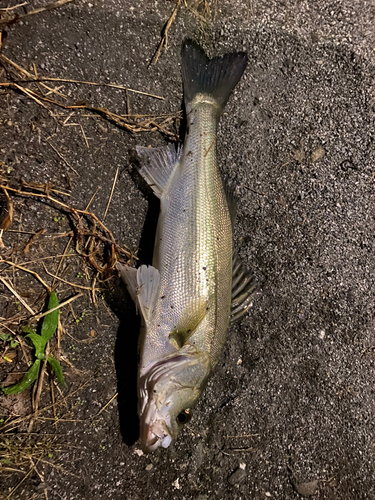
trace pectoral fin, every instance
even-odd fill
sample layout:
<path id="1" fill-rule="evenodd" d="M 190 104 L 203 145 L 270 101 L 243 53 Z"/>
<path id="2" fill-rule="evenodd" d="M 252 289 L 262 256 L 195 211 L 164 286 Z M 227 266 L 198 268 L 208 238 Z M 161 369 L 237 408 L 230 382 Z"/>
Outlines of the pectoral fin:
<path id="1" fill-rule="evenodd" d="M 232 276 L 233 274 L 232 283 L 232 300 L 230 322 L 233 322 L 242 317 L 252 305 L 252 300 L 258 288 L 257 282 L 254 275 L 251 274 L 245 269 L 235 250 L 233 254 Z"/>
<path id="2" fill-rule="evenodd" d="M 158 295 L 160 276 L 160 274 L 158 270 L 152 266 L 141 265 L 137 271 L 137 284 L 136 295 L 138 304 L 146 324 L 150 321 L 151 315 L 154 309 Z"/>
<path id="3" fill-rule="evenodd" d="M 188 305 L 182 313 L 177 324 L 175 325 L 173 329 L 169 335 L 170 339 L 174 340 L 180 348 L 188 341 L 191 336 L 195 331 L 205 316 L 207 311 L 207 299 L 201 296 L 200 300 Z"/>
<path id="4" fill-rule="evenodd" d="M 116 267 L 119 272 L 134 303 L 136 303 L 137 276 L 137 269 L 122 264 L 117 261 Z"/>
<path id="5" fill-rule="evenodd" d="M 141 312 L 146 324 L 149 322 L 151 314 L 153 310 L 158 296 L 158 292 L 160 276 L 159 272 L 155 267 L 143 265 L 137 269 L 117 263 L 117 268 L 128 290 L 130 295 L 136 306 Z"/>

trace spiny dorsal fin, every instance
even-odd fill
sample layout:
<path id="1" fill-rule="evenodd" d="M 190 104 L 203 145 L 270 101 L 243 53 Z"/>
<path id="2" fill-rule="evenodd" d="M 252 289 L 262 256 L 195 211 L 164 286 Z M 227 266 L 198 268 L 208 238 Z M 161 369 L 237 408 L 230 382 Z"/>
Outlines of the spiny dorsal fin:
<path id="1" fill-rule="evenodd" d="M 236 251 L 233 252 L 232 277 L 232 301 L 230 318 L 230 322 L 233 322 L 242 317 L 252 305 L 252 300 L 258 289 L 258 285 L 254 275 L 250 274 L 244 267 L 238 256 Z"/>
<path id="2" fill-rule="evenodd" d="M 177 150 L 173 144 L 171 145 L 155 148 L 150 148 L 138 146 L 136 147 L 136 151 L 140 160 L 140 165 L 139 173 L 153 190 L 156 195 L 160 198 L 162 195 L 166 185 L 175 166 L 178 162 L 181 155 L 181 149 L 180 145 Z"/>

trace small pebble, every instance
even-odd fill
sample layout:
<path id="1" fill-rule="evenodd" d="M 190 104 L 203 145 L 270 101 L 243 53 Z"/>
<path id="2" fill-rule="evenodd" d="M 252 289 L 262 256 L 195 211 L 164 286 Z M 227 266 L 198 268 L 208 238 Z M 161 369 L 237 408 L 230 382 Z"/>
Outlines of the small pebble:
<path id="1" fill-rule="evenodd" d="M 297 483 L 293 483 L 294 488 L 297 492 L 298 493 L 303 496 L 310 496 L 314 495 L 317 491 L 319 483 L 318 479 L 310 482 Z"/>
<path id="2" fill-rule="evenodd" d="M 246 471 L 243 469 L 239 467 L 234 471 L 228 479 L 229 484 L 233 485 L 240 484 L 245 479 L 246 475 Z"/>
<path id="3" fill-rule="evenodd" d="M 179 484 L 179 478 L 177 478 L 172 484 L 176 489 L 180 490 L 181 488 L 181 486 Z"/>
<path id="4" fill-rule="evenodd" d="M 324 158 L 323 157 L 325 153 L 324 149 L 320 146 L 311 154 L 311 160 L 314 162 L 316 162 L 322 158 Z"/>

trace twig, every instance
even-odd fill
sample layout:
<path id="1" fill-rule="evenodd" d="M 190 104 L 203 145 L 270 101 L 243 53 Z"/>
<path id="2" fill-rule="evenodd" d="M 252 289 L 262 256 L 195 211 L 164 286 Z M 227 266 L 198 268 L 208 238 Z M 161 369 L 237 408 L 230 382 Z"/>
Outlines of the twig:
<path id="1" fill-rule="evenodd" d="M 36 80 L 35 75 L 33 75 L 13 61 L 9 59 L 4 55 L 0 53 L 0 62 L 2 59 L 2 61 L 11 65 L 18 70 L 22 74 L 26 75 L 27 77 L 33 79 L 29 81 L 34 81 Z M 66 97 L 64 94 L 60 93 L 46 85 L 42 83 L 40 84 L 50 92 L 54 93 L 65 99 Z"/>
<path id="2" fill-rule="evenodd" d="M 122 249 L 116 242 L 111 231 L 102 223 L 94 213 L 85 210 L 81 210 L 71 207 L 60 201 L 48 195 L 37 193 L 31 193 L 12 188 L 5 186 L 0 185 L 0 188 L 5 188 L 9 191 L 13 192 L 22 196 L 32 196 L 41 198 L 46 199 L 71 212 L 80 220 L 79 214 L 92 217 L 93 220 L 102 228 L 104 232 L 108 234 L 111 242 L 120 252 L 127 254 L 127 256 L 131 257 L 130 251 Z"/>
<path id="3" fill-rule="evenodd" d="M 47 231 L 47 229 L 46 228 L 42 228 L 31 236 L 28 241 L 23 251 L 25 256 L 27 255 L 30 249 L 30 247 L 36 240 L 40 236 L 46 233 Z"/>
<path id="4" fill-rule="evenodd" d="M 12 286 L 11 284 L 7 282 L 4 278 L 0 277 L 0 280 L 11 292 L 27 310 L 33 315 L 37 314 L 33 311 L 33 310 L 25 301 L 16 291 Z"/>
<path id="5" fill-rule="evenodd" d="M 254 433 L 256 434 L 251 434 L 235 435 L 230 435 L 224 436 L 227 438 L 243 438 L 256 437 L 261 435 L 258 433 Z"/>
<path id="6" fill-rule="evenodd" d="M 58 0 L 58 1 L 48 4 L 47 6 L 36 9 L 35 9 L 24 14 L 17 15 L 12 19 L 11 20 L 7 19 L 0 19 L 0 24 L 8 24 L 13 22 L 16 20 L 24 18 L 29 16 L 32 15 L 38 14 L 45 11 L 54 9 L 64 5 L 73 1 L 74 0 Z"/>
<path id="7" fill-rule="evenodd" d="M 98 186 L 95 192 L 92 196 L 85 209 L 87 211 L 88 209 L 95 197 L 101 187 L 99 186 Z"/>
<path id="8" fill-rule="evenodd" d="M 175 19 L 176 15 L 181 3 L 181 0 L 178 0 L 177 3 L 170 16 L 165 27 L 162 32 L 162 37 L 155 54 L 151 61 L 150 66 L 151 64 L 155 65 L 157 62 L 160 56 L 162 48 L 165 47 L 167 50 L 168 42 L 168 32 L 172 24 Z"/>
<path id="9" fill-rule="evenodd" d="M 12 496 L 13 494 L 26 479 L 31 473 L 34 469 L 34 467 L 31 467 L 29 471 L 28 471 L 17 485 L 13 488 L 9 494 L 5 499 L 5 500 L 9 500 Z M 38 465 L 39 461 L 39 459 L 37 463 Z"/>
<path id="10" fill-rule="evenodd" d="M 40 313 L 36 315 L 32 318 L 33 320 L 37 321 L 48 314 L 63 307 L 68 304 L 74 301 L 85 294 L 81 293 L 80 293 L 76 295 L 65 301 L 61 303 L 57 306 L 44 312 L 45 313 Z"/>
<path id="11" fill-rule="evenodd" d="M 44 107 L 45 107 L 40 101 L 48 102 L 64 109 L 85 109 L 102 116 L 131 133 L 143 132 L 152 132 L 158 130 L 162 131 L 166 135 L 174 140 L 179 140 L 178 135 L 168 131 L 168 130 L 161 128 L 154 122 L 149 122 L 154 126 L 141 126 L 140 124 L 128 123 L 122 116 L 114 114 L 105 108 L 91 106 L 83 104 L 71 105 L 66 105 L 54 100 L 38 94 L 28 89 L 26 89 L 12 82 L 7 82 L 5 83 L 0 83 L 0 87 L 4 86 L 18 89 L 29 97 L 33 99 Z"/>
<path id="12" fill-rule="evenodd" d="M 25 17 L 30 15 L 34 15 L 39 13 L 57 8 L 73 1 L 74 0 L 58 0 L 55 2 L 53 2 L 44 7 L 39 8 L 31 11 L 27 13 L 23 16 L 21 17 Z"/>
<path id="13" fill-rule="evenodd" d="M 73 238 L 73 236 L 70 236 L 70 237 L 67 244 L 66 244 L 65 248 L 58 265 L 57 269 L 55 273 L 54 279 L 52 283 L 52 287 L 53 287 L 57 278 L 58 273 L 62 264 L 62 262 L 65 257 L 69 247 Z"/>
<path id="14" fill-rule="evenodd" d="M 48 107 L 41 102 L 41 100 L 36 97 L 35 98 L 35 93 L 15 83 L 13 85 L 19 90 L 24 93 L 29 97 L 39 104 L 41 106 L 46 109 L 48 109 Z M 2 84 L 0 84 L 0 85 L 4 85 Z"/>
<path id="15" fill-rule="evenodd" d="M 89 148 L 89 144 L 85 133 L 83 128 L 82 124 L 79 124 L 84 138 L 87 148 L 88 150 Z"/>
<path id="16" fill-rule="evenodd" d="M 0 263 L 4 263 L 19 269 L 23 271 L 27 272 L 35 276 L 47 290 L 49 292 L 51 291 L 51 287 L 49 287 L 37 273 L 31 270 L 7 260 L 0 260 Z"/>
<path id="17" fill-rule="evenodd" d="M 56 153 L 64 162 L 76 175 L 80 177 L 80 175 L 70 164 L 61 154 L 48 140 L 45 141 Z"/>
<path id="18" fill-rule="evenodd" d="M 85 84 L 85 85 L 109 87 L 143 95 L 157 99 L 161 100 L 165 100 L 164 97 L 137 90 L 129 88 L 125 86 L 117 84 L 109 83 L 100 83 L 84 81 L 62 78 L 45 77 L 41 77 L 37 80 L 41 82 L 46 81 L 61 82 L 79 84 Z M 18 83 L 26 83 L 29 81 L 25 80 Z"/>
<path id="19" fill-rule="evenodd" d="M 95 416 L 96 417 L 100 415 L 112 402 L 118 395 L 118 392 L 105 404 Z"/>
<path id="20" fill-rule="evenodd" d="M 50 387 L 51 398 L 52 402 L 52 406 L 53 414 L 55 421 L 55 427 L 57 427 L 57 421 L 56 423 L 57 417 L 57 415 L 55 403 L 54 389 L 54 385 L 52 377 L 49 377 Z"/>
<path id="21" fill-rule="evenodd" d="M 85 290 L 92 291 L 92 287 L 88 287 L 81 285 L 75 284 L 67 281 L 60 277 L 49 272 L 44 264 L 43 265 L 44 269 L 46 273 L 47 274 L 55 279 L 56 279 L 70 286 L 81 289 Z"/>
<path id="22" fill-rule="evenodd" d="M 39 472 L 36 465 L 33 460 L 31 456 L 28 457 L 33 466 L 34 469 L 40 480 L 43 485 L 44 483 L 44 478 L 43 474 Z M 48 492 L 47 488 L 44 488 L 44 493 L 46 500 L 48 500 Z"/>
<path id="23" fill-rule="evenodd" d="M 37 387 L 36 394 L 33 406 L 34 411 L 34 415 L 33 416 L 30 420 L 28 428 L 28 432 L 31 432 L 36 418 L 37 418 L 38 413 L 38 409 L 41 395 L 44 379 L 46 366 L 47 366 L 47 358 L 49 354 L 49 343 L 47 343 L 46 349 L 45 354 L 46 352 L 46 358 L 43 362 L 42 368 L 40 373 Z"/>
<path id="24" fill-rule="evenodd" d="M 206 158 L 211 149 L 214 144 L 216 140 L 216 138 L 214 137 L 208 149 L 206 151 L 206 148 L 204 148 L 205 150 L 204 158 Z"/>
<path id="25" fill-rule="evenodd" d="M 126 96 L 126 106 L 127 114 L 129 115 L 131 111 L 130 110 L 130 102 L 128 90 L 127 89 L 125 90 Z"/>
<path id="26" fill-rule="evenodd" d="M 110 194 L 105 211 L 103 217 L 103 223 L 105 219 L 110 205 L 115 187 L 118 175 L 119 169 L 119 167 L 118 166 L 114 177 L 114 178 L 111 191 Z"/>
<path id="27" fill-rule="evenodd" d="M 2 427 L 2 431 L 5 431 L 6 427 L 10 427 L 12 428 L 6 431 L 7 432 L 7 433 L 12 431 L 12 430 L 17 427 L 11 427 L 15 425 L 16 426 L 21 422 L 27 420 L 33 416 L 33 412 L 27 415 L 22 417 L 19 417 L 14 420 L 10 420 L 9 422 L 5 422 Z M 74 391 L 67 395 L 66 397 L 59 401 L 55 401 L 56 406 L 57 405 L 61 403 L 65 403 L 66 405 L 66 400 L 74 395 L 85 387 L 90 384 L 94 377 L 93 375 L 92 377 L 82 384 Z M 52 404 L 40 409 L 40 412 L 45 411 L 46 411 L 52 408 Z"/>
<path id="28" fill-rule="evenodd" d="M 71 194 L 64 191 L 58 190 L 53 188 L 53 184 L 49 183 L 26 182 L 22 177 L 21 180 L 22 187 L 24 187 L 37 190 L 43 192 L 43 193 L 48 194 L 51 192 L 57 193 L 66 196 L 70 197 L 72 195 Z"/>
<path id="29" fill-rule="evenodd" d="M 26 5 L 29 3 L 27 2 L 23 2 L 23 3 L 15 5 L 16 6 L 11 6 L 3 8 L 0 8 L 0 11 L 5 12 L 9 12 L 7 11 L 13 10 Z"/>
<path id="30" fill-rule="evenodd" d="M 92 286 L 91 291 L 93 303 L 95 307 L 97 307 L 96 292 L 96 288 L 95 288 L 98 272 L 94 277 L 92 282 Z"/>

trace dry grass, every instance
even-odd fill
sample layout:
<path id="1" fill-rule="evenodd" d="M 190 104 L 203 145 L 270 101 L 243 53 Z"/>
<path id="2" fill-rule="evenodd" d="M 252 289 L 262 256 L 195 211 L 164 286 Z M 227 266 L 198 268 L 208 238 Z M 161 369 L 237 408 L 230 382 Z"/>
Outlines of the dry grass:
<path id="1" fill-rule="evenodd" d="M 33 435 L 29 433 L 22 433 L 18 434 L 9 434 L 0 436 L 0 461 L 3 466 L 15 467 L 19 468 L 28 465 L 30 457 L 32 457 L 34 461 L 52 456 L 57 451 L 57 444 L 58 438 L 54 435 Z"/>
<path id="2" fill-rule="evenodd" d="M 29 2 L 24 2 L 12 7 L 1 8 L 0 11 L 4 14 L 2 18 L 0 18 L 0 26 L 4 24 L 4 26 L 16 23 L 19 20 L 25 18 L 29 16 L 38 14 L 45 11 L 50 10 L 61 7 L 66 4 L 71 2 L 74 0 L 58 0 L 55 2 L 53 2 L 43 7 L 31 10 L 25 13 L 20 14 L 13 11 L 21 7 L 26 6 Z"/>
<path id="3" fill-rule="evenodd" d="M 200 24 L 202 32 L 205 32 L 206 28 L 212 17 L 212 11 L 209 2 L 206 0 L 174 0 L 175 4 L 176 4 L 161 32 L 161 38 L 154 54 L 150 61 L 150 65 L 155 65 L 158 61 L 161 55 L 163 48 L 166 53 L 168 46 L 169 32 L 173 24 L 182 5 L 195 17 Z M 215 17 L 216 8 L 214 8 L 214 13 L 213 17 Z"/>
<path id="4" fill-rule="evenodd" d="M 54 106 L 68 110 L 77 111 L 84 110 L 99 115 L 118 126 L 133 134 L 144 132 L 158 132 L 174 141 L 178 141 L 179 137 L 177 133 L 179 122 L 181 118 L 181 112 L 158 115 L 147 115 L 131 114 L 121 115 L 109 110 L 105 107 L 92 106 L 88 104 L 68 104 L 57 99 L 58 98 L 65 100 L 67 96 L 42 82 L 49 81 L 71 84 L 100 86 L 116 88 L 158 99 L 164 100 L 163 97 L 132 89 L 116 84 L 99 83 L 74 80 L 65 78 L 45 77 L 30 73 L 19 65 L 2 54 L 0 54 L 0 62 L 6 70 L 7 77 L 5 82 L 0 82 L 0 88 L 8 88 L 19 92 L 35 102 L 42 107 L 51 113 Z M 58 150 L 49 142 L 49 144 L 68 166 L 72 169 L 71 165 L 67 162 Z M 56 99 L 52 99 L 48 94 L 52 93 L 56 95 Z M 41 94 L 41 88 L 47 90 L 46 94 Z M 35 90 L 30 86 L 42 85 Z M 85 135 L 83 128 L 82 130 L 83 135 Z"/>

